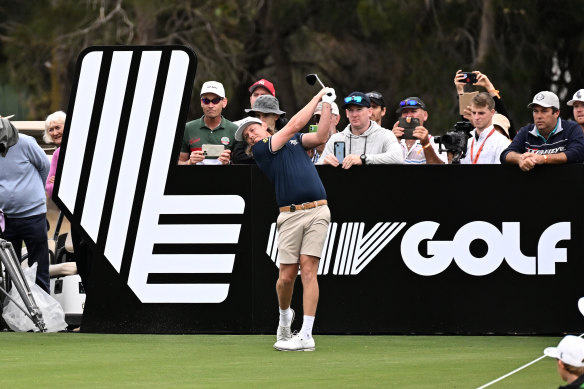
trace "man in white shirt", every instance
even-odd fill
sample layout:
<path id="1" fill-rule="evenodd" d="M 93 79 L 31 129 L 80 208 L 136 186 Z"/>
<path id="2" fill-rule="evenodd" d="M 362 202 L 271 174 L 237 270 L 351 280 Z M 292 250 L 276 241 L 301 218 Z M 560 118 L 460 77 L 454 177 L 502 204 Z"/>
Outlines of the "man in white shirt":
<path id="1" fill-rule="evenodd" d="M 510 140 L 496 130 L 492 122 L 493 117 L 496 112 L 494 108 L 496 103 L 488 93 L 482 92 L 474 96 L 471 102 L 471 106 L 472 122 L 476 129 L 470 132 L 471 136 L 468 140 L 467 148 L 465 157 L 459 162 L 462 164 L 500 164 L 500 154 L 510 145 Z"/>

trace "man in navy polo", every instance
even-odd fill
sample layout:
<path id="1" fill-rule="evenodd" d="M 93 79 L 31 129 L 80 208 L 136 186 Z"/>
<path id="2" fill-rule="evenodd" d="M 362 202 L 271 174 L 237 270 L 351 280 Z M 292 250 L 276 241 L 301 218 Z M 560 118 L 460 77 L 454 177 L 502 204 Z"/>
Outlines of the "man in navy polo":
<path id="1" fill-rule="evenodd" d="M 528 107 L 533 110 L 534 123 L 521 128 L 507 149 L 502 152 L 500 158 L 501 162 L 516 164 L 524 171 L 529 171 L 539 164 L 551 164 L 582 163 L 584 159 L 584 133 L 577 123 L 564 120 L 559 117 L 560 111 L 559 98 L 553 92 L 543 91 L 536 94 Z"/>
<path id="2" fill-rule="evenodd" d="M 312 330 L 319 298 L 319 288 L 317 280 L 318 264 L 323 248 L 331 218 L 326 198 L 326 192 L 318 174 L 306 151 L 326 141 L 331 118 L 331 104 L 335 98 L 334 89 L 324 88 L 279 131 L 275 134 L 258 118 L 251 117 L 241 120 L 235 136 L 238 141 L 243 141 L 252 146 L 252 151 L 258 166 L 275 186 L 276 198 L 280 211 L 277 221 L 278 234 L 279 276 L 276 286 L 280 311 L 277 340 L 273 348 L 283 351 L 314 351 L 315 345 Z M 300 269 L 303 288 L 303 306 L 304 314 L 302 327 L 299 333 L 292 337 L 290 328 L 294 317 L 294 311 L 290 308 L 295 280 Z M 322 97 L 323 107 L 317 131 L 305 134 L 299 133 L 308 122 Z"/>

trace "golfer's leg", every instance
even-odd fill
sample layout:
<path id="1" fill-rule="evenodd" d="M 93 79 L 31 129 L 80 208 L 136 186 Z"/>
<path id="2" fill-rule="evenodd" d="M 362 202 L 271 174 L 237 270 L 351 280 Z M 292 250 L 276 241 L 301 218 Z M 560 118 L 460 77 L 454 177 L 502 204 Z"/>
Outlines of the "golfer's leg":
<path id="1" fill-rule="evenodd" d="M 298 271 L 298 264 L 280 264 L 279 277 L 276 284 L 276 288 L 278 299 L 280 309 L 288 309 L 290 306 L 293 293 L 295 279 L 296 279 Z"/>
<path id="2" fill-rule="evenodd" d="M 300 259 L 301 278 L 303 286 L 303 305 L 304 315 L 309 316 L 315 316 L 316 311 L 319 298 L 319 289 L 317 277 L 319 262 L 318 258 L 313 256 L 301 254 Z"/>

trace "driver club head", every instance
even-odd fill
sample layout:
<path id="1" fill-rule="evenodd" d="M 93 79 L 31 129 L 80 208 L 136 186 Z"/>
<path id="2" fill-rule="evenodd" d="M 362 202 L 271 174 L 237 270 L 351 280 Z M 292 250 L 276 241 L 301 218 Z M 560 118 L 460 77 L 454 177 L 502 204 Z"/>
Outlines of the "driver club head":
<path id="1" fill-rule="evenodd" d="M 318 77 L 317 74 L 309 74 L 305 77 L 308 84 L 313 85 L 318 81 L 323 88 L 325 87 Z"/>

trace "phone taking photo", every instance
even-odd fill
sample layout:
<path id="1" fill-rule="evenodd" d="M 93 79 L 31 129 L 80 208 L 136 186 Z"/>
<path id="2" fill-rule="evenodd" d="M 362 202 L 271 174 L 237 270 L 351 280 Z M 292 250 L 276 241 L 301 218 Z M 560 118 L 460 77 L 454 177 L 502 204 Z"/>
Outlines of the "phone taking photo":
<path id="1" fill-rule="evenodd" d="M 203 155 L 207 158 L 218 158 L 224 150 L 224 145 L 204 144 L 202 146 Z"/>
<path id="2" fill-rule="evenodd" d="M 334 152 L 336 157 L 340 164 L 342 164 L 345 156 L 345 142 L 341 141 L 336 141 L 338 142 L 334 142 Z"/>
<path id="3" fill-rule="evenodd" d="M 464 76 L 464 77 L 461 81 L 465 83 L 474 84 L 477 82 L 477 74 L 472 72 L 462 72 L 461 74 L 465 75 Z"/>
<path id="4" fill-rule="evenodd" d="M 399 127 L 405 128 L 404 129 L 404 133 L 402 137 L 400 138 L 405 139 L 417 139 L 413 134 L 414 129 L 420 125 L 419 119 L 418 118 L 408 117 L 400 117 L 399 120 Z"/>

